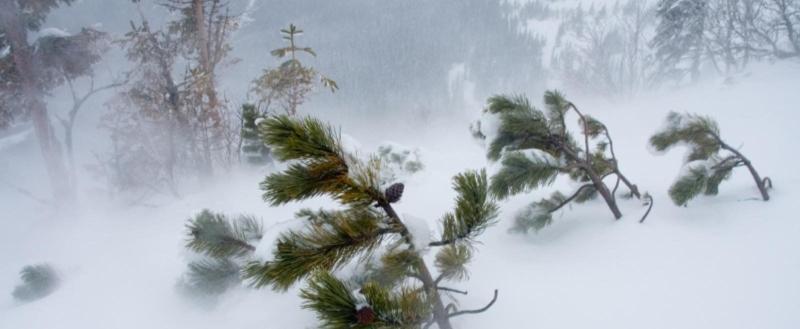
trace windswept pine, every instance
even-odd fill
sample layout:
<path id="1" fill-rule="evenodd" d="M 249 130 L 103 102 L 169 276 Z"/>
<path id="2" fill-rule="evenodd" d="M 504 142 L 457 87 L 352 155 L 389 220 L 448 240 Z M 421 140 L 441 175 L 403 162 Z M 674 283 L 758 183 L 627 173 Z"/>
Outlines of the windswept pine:
<path id="1" fill-rule="evenodd" d="M 724 142 L 721 138 L 720 131 L 717 123 L 710 117 L 691 114 L 683 114 L 672 112 L 666 117 L 666 126 L 650 138 L 650 143 L 657 151 L 665 151 L 680 145 L 685 145 L 689 146 L 689 152 L 685 159 L 684 167 L 679 177 L 669 189 L 669 194 L 675 204 L 684 206 L 692 199 L 701 194 L 710 195 L 718 194 L 720 183 L 731 176 L 733 169 L 740 167 L 747 167 L 764 201 L 769 201 L 768 189 L 772 187 L 772 183 L 769 177 L 761 178 L 749 159 L 737 149 Z"/>
<path id="2" fill-rule="evenodd" d="M 552 214 L 571 202 L 583 202 L 601 196 L 616 219 L 622 218 L 622 214 L 617 205 L 616 192 L 621 183 L 627 187 L 631 196 L 642 198 L 638 188 L 621 172 L 610 133 L 605 125 L 593 117 L 584 114 L 558 91 L 547 91 L 544 97 L 546 112 L 537 109 L 524 96 L 495 96 L 489 99 L 486 112 L 499 118 L 499 128 L 489 145 L 487 156 L 491 161 L 501 161 L 501 167 L 491 180 L 491 192 L 500 199 L 550 185 L 562 174 L 583 185 L 569 195 L 556 191 L 548 198 L 533 203 L 517 216 L 514 231 L 525 232 L 531 230 L 538 231 L 552 222 Z M 582 128 L 580 144 L 568 130 L 565 117 L 571 109 L 578 117 L 578 123 Z M 610 176 L 616 177 L 616 182 L 611 190 L 604 181 Z M 475 131 L 475 136 L 487 138 L 489 132 Z M 652 206 L 652 200 L 645 194 L 646 201 Z"/>
<path id="3" fill-rule="evenodd" d="M 384 191 L 380 185 L 381 162 L 374 157 L 365 163 L 342 150 L 339 133 L 329 126 L 313 118 L 297 119 L 283 115 L 269 118 L 261 125 L 265 140 L 280 161 L 292 161 L 285 171 L 269 175 L 260 186 L 265 191 L 264 200 L 275 206 L 323 195 L 331 196 L 345 207 L 340 210 L 303 211 L 297 215 L 307 223 L 304 228 L 285 232 L 279 237 L 271 260 L 251 263 L 246 270 L 246 275 L 256 287 L 269 286 L 282 292 L 302 280 L 308 281 L 301 293 L 305 307 L 315 311 L 323 328 L 418 328 L 436 323 L 442 329 L 451 329 L 450 319 L 456 316 L 481 312 L 493 304 L 497 294 L 486 307 L 479 310 L 459 310 L 455 302 L 449 304 L 441 292 L 454 290 L 441 285 L 446 281 L 455 281 L 466 277 L 465 265 L 469 261 L 474 242 L 482 232 L 494 222 L 498 209 L 490 194 L 485 171 L 470 171 L 454 176 L 453 187 L 457 193 L 455 210 L 442 217 L 440 239 L 421 246 L 405 221 L 393 208 L 405 189 L 396 184 Z M 335 275 L 336 271 L 353 262 L 369 263 L 364 256 L 381 253 L 381 264 L 364 273 L 360 282 L 342 280 Z M 435 264 L 439 274 L 432 272 L 419 252 L 432 247 L 440 247 Z"/>
<path id="4" fill-rule="evenodd" d="M 51 265 L 47 264 L 39 264 L 26 266 L 20 271 L 20 277 L 23 284 L 16 286 L 12 293 L 13 297 L 17 300 L 23 302 L 28 302 L 43 298 L 52 293 L 58 286 L 60 281 L 57 273 Z"/>

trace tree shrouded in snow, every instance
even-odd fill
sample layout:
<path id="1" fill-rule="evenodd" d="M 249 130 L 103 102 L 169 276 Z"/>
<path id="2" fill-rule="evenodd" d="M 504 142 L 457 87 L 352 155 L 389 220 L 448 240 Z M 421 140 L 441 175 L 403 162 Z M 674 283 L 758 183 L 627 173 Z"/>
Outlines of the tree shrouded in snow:
<path id="1" fill-rule="evenodd" d="M 754 180 L 763 200 L 769 201 L 768 189 L 772 186 L 771 180 L 767 177 L 762 178 L 755 169 L 750 160 L 737 149 L 724 142 L 721 138 L 719 128 L 716 122 L 709 117 L 671 112 L 666 119 L 666 126 L 650 138 L 650 143 L 657 151 L 664 151 L 679 145 L 688 145 L 689 152 L 685 159 L 684 170 L 669 190 L 669 195 L 677 205 L 686 205 L 688 201 L 701 194 L 712 195 L 718 194 L 720 183 L 731 176 L 733 169 L 743 166 L 747 168 Z"/>
<path id="2" fill-rule="evenodd" d="M 622 218 L 622 214 L 617 205 L 616 193 L 620 183 L 624 184 L 635 198 L 642 198 L 638 188 L 621 173 L 610 133 L 605 125 L 593 117 L 584 114 L 558 91 L 547 91 L 544 97 L 546 112 L 537 109 L 524 96 L 494 96 L 488 100 L 487 114 L 499 117 L 499 126 L 496 132 L 481 132 L 475 136 L 490 136 L 487 157 L 492 161 L 501 161 L 501 167 L 491 180 L 491 192 L 501 199 L 552 184 L 559 175 L 565 175 L 582 185 L 569 196 L 556 191 L 548 198 L 533 203 L 516 217 L 515 231 L 525 232 L 532 229 L 538 231 L 552 222 L 552 214 L 571 202 L 583 202 L 601 196 L 616 219 Z M 568 131 L 565 117 L 571 110 L 577 114 L 582 137 L 578 140 Z M 609 189 L 604 180 L 611 175 L 617 179 L 613 189 Z M 645 195 L 645 199 L 652 204 L 649 196 Z"/>
<path id="3" fill-rule="evenodd" d="M 494 222 L 498 209 L 489 194 L 487 178 L 483 171 L 470 171 L 454 176 L 453 187 L 457 193 L 455 210 L 442 217 L 439 240 L 419 246 L 408 225 L 394 210 L 394 203 L 402 197 L 403 186 L 396 184 L 382 191 L 379 186 L 381 163 L 376 157 L 364 162 L 346 153 L 342 148 L 339 132 L 314 118 L 295 119 L 285 115 L 268 118 L 261 127 L 265 140 L 280 161 L 292 161 L 285 171 L 268 175 L 261 186 L 264 191 L 264 200 L 275 206 L 323 195 L 331 196 L 345 207 L 340 210 L 303 211 L 298 216 L 306 220 L 305 228 L 284 232 L 278 239 L 271 260 L 250 263 L 245 274 L 256 287 L 269 286 L 278 291 L 282 291 L 307 278 L 307 285 L 301 292 L 305 307 L 315 311 L 324 328 L 416 328 L 433 323 L 444 329 L 452 328 L 449 318 L 486 310 L 496 298 L 483 309 L 475 311 L 458 310 L 455 303 L 447 304 L 441 283 L 466 278 L 465 264 L 469 261 L 474 242 L 482 232 Z M 356 284 L 337 278 L 335 272 L 351 262 L 363 262 L 364 257 L 379 251 L 383 253 L 379 273 L 397 278 L 393 280 L 366 280 Z M 436 256 L 436 276 L 419 253 L 432 247 L 440 248 Z"/>
<path id="4" fill-rule="evenodd" d="M 45 165 L 52 187 L 54 199 L 64 201 L 71 200 L 74 192 L 59 139 L 55 135 L 44 98 L 52 91 L 67 81 L 92 74 L 92 66 L 100 60 L 101 53 L 96 45 L 99 40 L 105 38 L 105 33 L 89 28 L 82 29 L 80 33 L 73 35 L 66 35 L 62 33 L 46 33 L 29 44 L 29 33 L 40 31 L 50 11 L 62 5 L 70 5 L 72 0 L 1 0 L 0 5 L 0 65 L 0 128 L 11 123 L 16 118 L 24 117 L 31 119 L 44 160 Z"/>

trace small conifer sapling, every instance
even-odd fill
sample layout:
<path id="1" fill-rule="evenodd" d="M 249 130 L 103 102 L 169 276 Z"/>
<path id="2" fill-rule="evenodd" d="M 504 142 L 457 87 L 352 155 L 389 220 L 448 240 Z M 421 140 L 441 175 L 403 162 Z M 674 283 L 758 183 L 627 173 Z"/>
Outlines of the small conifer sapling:
<path id="1" fill-rule="evenodd" d="M 691 114 L 683 114 L 672 112 L 667 115 L 665 127 L 650 138 L 650 144 L 658 151 L 664 151 L 679 145 L 688 145 L 689 152 L 685 159 L 684 169 L 679 177 L 670 188 L 669 194 L 676 205 L 686 205 L 688 201 L 701 194 L 710 195 L 718 194 L 720 183 L 731 176 L 733 169 L 744 166 L 748 169 L 764 201 L 768 201 L 770 197 L 767 190 L 773 186 L 770 178 L 766 177 L 762 179 L 750 160 L 737 149 L 729 145 L 721 139 L 718 124 L 710 117 Z"/>
<path id="2" fill-rule="evenodd" d="M 297 216 L 306 220 L 305 228 L 284 232 L 278 239 L 271 260 L 250 263 L 245 273 L 256 287 L 268 286 L 283 292 L 299 281 L 307 279 L 307 285 L 301 292 L 305 307 L 315 311 L 323 328 L 418 328 L 436 323 L 441 329 L 451 329 L 451 317 L 480 312 L 492 305 L 497 296 L 485 307 L 479 310 L 458 310 L 454 303 L 446 304 L 443 282 L 466 278 L 466 264 L 470 259 L 474 240 L 495 221 L 497 207 L 489 194 L 485 172 L 470 171 L 457 175 L 452 182 L 457 195 L 455 210 L 443 216 L 440 239 L 422 246 L 409 229 L 408 223 L 396 213 L 394 206 L 406 189 L 397 184 L 384 191 L 380 186 L 380 163 L 375 156 L 368 161 L 360 161 L 342 149 L 339 132 L 313 118 L 297 119 L 284 115 L 269 118 L 262 126 L 265 140 L 280 161 L 291 161 L 285 171 L 269 175 L 261 184 L 265 200 L 275 206 L 323 195 L 330 196 L 345 207 L 339 210 L 302 211 Z M 366 255 L 381 254 L 380 277 L 368 275 L 359 283 L 343 280 L 334 275 L 337 270 L 350 263 L 366 263 Z M 433 272 L 420 254 L 423 250 L 438 246 L 435 264 L 439 274 Z"/>
<path id="3" fill-rule="evenodd" d="M 512 230 L 517 232 L 538 231 L 552 222 L 552 214 L 572 202 L 583 202 L 601 196 L 616 219 L 622 218 L 622 214 L 617 205 L 616 193 L 621 183 L 625 185 L 633 197 L 642 198 L 638 188 L 621 172 L 614 148 L 614 142 L 607 127 L 596 119 L 581 112 L 576 106 L 557 91 L 547 91 L 544 97 L 546 111 L 542 111 L 533 106 L 525 96 L 510 96 L 502 95 L 491 97 L 485 111 L 499 119 L 498 131 L 489 142 L 487 157 L 492 161 L 501 161 L 501 167 L 491 180 L 491 192 L 500 199 L 552 184 L 560 174 L 583 184 L 568 196 L 556 191 L 550 197 L 533 203 L 517 216 L 515 226 Z M 566 117 L 570 110 L 578 116 L 578 123 L 582 130 L 579 143 L 567 129 Z M 484 139 L 491 136 L 477 125 L 473 127 L 473 136 Z M 606 184 L 605 179 L 610 176 L 616 177 L 616 182 L 611 190 Z M 645 194 L 646 203 L 652 207 L 652 200 Z"/>

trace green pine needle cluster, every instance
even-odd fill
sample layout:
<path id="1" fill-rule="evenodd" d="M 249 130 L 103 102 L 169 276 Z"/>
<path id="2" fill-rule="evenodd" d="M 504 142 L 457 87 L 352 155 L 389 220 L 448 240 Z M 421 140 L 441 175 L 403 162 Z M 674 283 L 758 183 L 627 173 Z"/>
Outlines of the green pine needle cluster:
<path id="1" fill-rule="evenodd" d="M 769 199 L 764 181 L 758 175 L 748 159 L 737 150 L 726 144 L 720 137 L 720 132 L 717 123 L 709 117 L 690 114 L 683 114 L 672 112 L 667 115 L 665 127 L 650 138 L 650 144 L 658 151 L 666 151 L 676 146 L 685 145 L 690 149 L 685 159 L 684 169 L 678 178 L 669 189 L 669 195 L 676 205 L 684 206 L 692 199 L 702 194 L 709 195 L 716 195 L 719 191 L 719 185 L 731 176 L 733 169 L 747 165 L 765 201 Z M 727 151 L 727 156 L 721 153 Z"/>
<path id="2" fill-rule="evenodd" d="M 667 117 L 665 127 L 659 132 L 653 135 L 650 139 L 650 144 L 658 151 L 665 151 L 678 145 L 689 145 L 690 151 L 685 160 L 688 162 L 699 160 L 706 160 L 719 152 L 721 147 L 720 142 L 715 136 L 719 136 L 719 129 L 717 123 L 709 117 L 701 116 L 690 114 L 682 114 L 675 112 L 670 112 Z"/>
<path id="3" fill-rule="evenodd" d="M 422 292 L 418 289 L 404 287 L 394 290 L 390 290 L 380 285 L 369 283 L 359 287 L 355 287 L 326 272 L 318 272 L 313 274 L 306 288 L 302 289 L 301 296 L 305 301 L 303 307 L 315 311 L 321 323 L 320 328 L 331 329 L 370 328 L 420 328 L 430 317 L 429 303 Z M 359 318 L 358 311 L 366 307 L 371 314 L 369 318 Z M 356 297 L 355 290 L 360 295 Z"/>
<path id="4" fill-rule="evenodd" d="M 322 195 L 328 195 L 345 204 L 363 204 L 372 202 L 383 195 L 378 188 L 379 184 L 378 168 L 381 164 L 376 160 L 363 164 L 344 152 L 341 146 L 339 133 L 319 120 L 309 117 L 297 120 L 285 115 L 269 117 L 260 127 L 266 144 L 270 145 L 277 158 L 282 161 L 294 161 L 284 172 L 271 174 L 260 184 L 264 192 L 263 199 L 273 205 L 278 205 Z"/>
<path id="5" fill-rule="evenodd" d="M 500 170 L 492 177 L 491 188 L 491 192 L 500 199 L 505 199 L 512 195 L 526 192 L 552 184 L 556 179 L 562 168 L 555 160 L 535 155 L 528 156 L 525 153 L 518 151 L 507 153 L 502 160 Z"/>
<path id="6" fill-rule="evenodd" d="M 187 223 L 187 236 L 186 247 L 191 251 L 199 254 L 202 258 L 190 262 L 186 273 L 179 287 L 189 294 L 196 296 L 216 296 L 241 282 L 243 264 L 249 261 L 255 250 L 255 244 L 263 238 L 263 228 L 260 221 L 251 216 L 240 215 L 233 219 L 221 214 L 217 214 L 204 209 Z"/>
<path id="7" fill-rule="evenodd" d="M 22 283 L 14 288 L 12 295 L 16 300 L 23 302 L 28 302 L 43 298 L 52 293 L 58 287 L 60 279 L 54 268 L 48 264 L 26 265 L 20 272 L 20 276 Z"/>
<path id="8" fill-rule="evenodd" d="M 447 244 L 463 241 L 469 242 L 482 233 L 485 229 L 493 224 L 498 212 L 498 208 L 489 194 L 487 178 L 485 170 L 479 172 L 471 171 L 459 174 L 453 178 L 453 189 L 458 193 L 454 212 L 445 214 L 442 220 L 442 243 Z"/>
<path id="9" fill-rule="evenodd" d="M 311 270 L 331 271 L 339 268 L 358 255 L 366 255 L 381 243 L 385 235 L 394 231 L 380 227 L 380 223 L 384 222 L 383 216 L 378 212 L 367 207 L 359 207 L 343 211 L 333 213 L 331 218 L 322 225 L 308 225 L 302 230 L 295 230 L 284 233 L 278 238 L 273 260 L 265 263 L 251 263 L 246 270 L 246 275 L 253 280 L 253 286 L 260 287 L 271 284 L 277 290 L 284 291 L 300 280 L 310 274 Z"/>

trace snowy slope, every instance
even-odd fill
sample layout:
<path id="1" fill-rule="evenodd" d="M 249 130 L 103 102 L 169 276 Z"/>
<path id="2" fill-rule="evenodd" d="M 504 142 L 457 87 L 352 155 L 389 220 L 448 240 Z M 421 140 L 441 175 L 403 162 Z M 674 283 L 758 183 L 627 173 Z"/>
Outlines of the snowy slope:
<path id="1" fill-rule="evenodd" d="M 619 103 L 572 97 L 582 109 L 607 123 L 614 137 L 623 172 L 655 197 L 655 209 L 644 224 L 636 223 L 644 209 L 635 200 L 620 203 L 625 217 L 617 222 L 598 200 L 555 215 L 555 224 L 534 235 L 523 236 L 506 234 L 515 210 L 552 190 L 519 197 L 503 204 L 501 222 L 486 233 L 471 269 L 470 281 L 451 285 L 471 292 L 460 299 L 464 308 L 478 308 L 490 299 L 493 288 L 501 290 L 497 304 L 486 313 L 454 319 L 457 328 L 800 328 L 800 225 L 797 187 L 800 177 L 795 165 L 798 115 L 800 66 L 787 63 L 753 69 L 752 76 L 731 86 L 712 81 L 694 87 Z M 262 175 L 241 173 L 172 203 L 143 207 L 122 207 L 103 200 L 84 200 L 85 210 L 70 214 L 52 213 L 34 206 L 13 209 L 0 225 L 0 328 L 122 328 L 312 328 L 315 323 L 312 313 L 301 309 L 296 288 L 284 294 L 244 288 L 226 294 L 215 307 L 198 306 L 177 295 L 174 286 L 184 269 L 183 237 L 185 220 L 204 207 L 228 213 L 250 213 L 262 216 L 270 238 L 292 223 L 285 223 L 300 206 L 318 207 L 329 203 L 322 200 L 272 209 L 261 202 L 257 184 Z M 686 208 L 674 207 L 665 192 L 681 165 L 681 149 L 659 157 L 649 152 L 645 143 L 671 109 L 712 115 L 719 121 L 723 137 L 751 158 L 758 169 L 776 182 L 772 202 L 752 201 L 758 194 L 746 172 L 736 172 L 715 198 L 698 198 Z M 386 139 L 425 148 L 426 169 L 407 183 L 405 195 L 397 211 L 428 220 L 434 228 L 436 219 L 453 205 L 450 177 L 461 170 L 487 166 L 480 146 L 470 140 L 466 118 L 434 122 L 426 132 L 398 127 L 391 121 L 367 124 L 342 120 L 343 130 L 361 140 L 367 150 Z M 17 281 L 16 272 L 22 265 L 49 260 L 64 274 L 63 287 L 45 299 L 22 305 L 12 302 L 10 293 Z M 530 95 L 538 104 L 540 95 Z M 564 192 L 570 187 L 558 182 Z"/>

